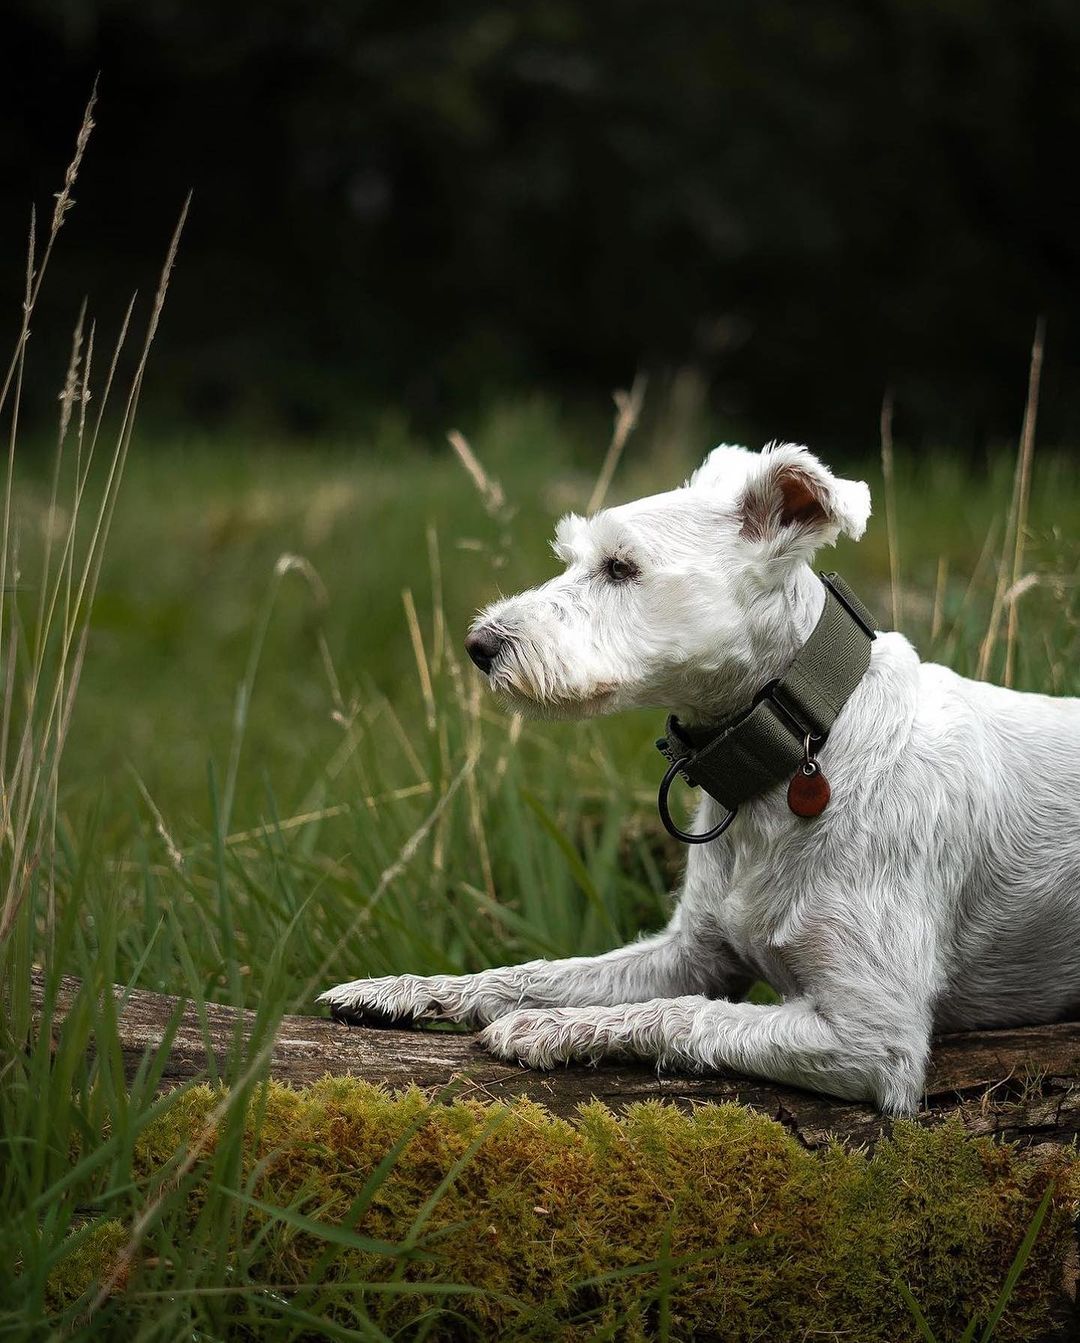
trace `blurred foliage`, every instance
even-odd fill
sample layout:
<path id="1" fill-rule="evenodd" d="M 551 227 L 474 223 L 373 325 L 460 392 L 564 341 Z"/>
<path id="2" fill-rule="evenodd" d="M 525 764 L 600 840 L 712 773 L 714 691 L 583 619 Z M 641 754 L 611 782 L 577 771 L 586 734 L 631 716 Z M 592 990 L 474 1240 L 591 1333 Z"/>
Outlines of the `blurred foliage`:
<path id="1" fill-rule="evenodd" d="M 7 110 L 0 124 L 0 234 L 4 257 L 18 258 L 30 194 L 45 207 L 95 71 L 101 70 L 100 126 L 57 292 L 101 294 L 145 282 L 187 187 L 197 194 L 152 385 L 157 413 L 208 424 L 239 420 L 299 433 L 361 425 L 374 408 L 402 404 L 420 425 L 442 424 L 508 390 L 538 384 L 589 401 L 648 366 L 752 437 L 790 436 L 826 447 L 872 443 L 884 387 L 896 389 L 899 436 L 916 445 L 945 440 L 962 449 L 1016 434 L 1034 316 L 1048 315 L 1049 353 L 1043 400 L 1043 437 L 1063 442 L 1080 431 L 1080 398 L 1066 376 L 1080 353 L 1071 307 L 1080 275 L 1076 177 L 1065 156 L 1080 130 L 1080 9 L 1064 0 L 911 3 L 907 0 L 650 4 L 604 0 L 461 0 L 453 6 L 283 0 L 227 5 L 156 0 L 8 0 L 0 45 L 0 82 Z M 22 275 L 14 259 L 0 281 L 14 322 Z"/>
<path id="2" fill-rule="evenodd" d="M 245 712 L 233 821 L 238 830 L 268 821 L 271 792 L 285 817 L 320 805 L 323 787 L 339 802 L 342 779 L 326 784 L 323 771 L 343 743 L 342 706 L 359 705 L 366 719 L 386 699 L 427 749 L 432 746 L 403 593 L 408 590 L 431 662 L 439 642 L 461 660 L 464 632 L 475 611 L 501 592 L 514 592 L 552 576 L 559 568 L 547 545 L 559 514 L 584 509 L 595 479 L 574 462 L 602 454 L 605 434 L 537 399 L 491 406 L 470 439 L 480 459 L 505 490 L 512 517 L 509 528 L 491 515 L 446 443 L 407 433 L 392 419 L 358 443 L 310 443 L 302 453 L 242 438 L 182 436 L 139 444 L 130 458 L 104 561 L 91 638 L 64 763 L 62 806 L 80 816 L 106 792 L 103 844 L 118 853 L 145 812 L 131 771 L 139 776 L 173 830 L 209 826 L 207 761 L 225 773 L 235 732 L 238 697 L 256 642 L 262 647 Z M 937 453 L 918 461 L 902 454 L 896 466 L 902 629 L 926 656 L 974 676 L 991 606 L 1011 485 L 1012 461 L 996 460 L 984 481 L 976 481 L 957 456 Z M 1023 597 L 1017 685 L 1024 689 L 1080 694 L 1080 488 L 1068 457 L 1036 455 L 1025 567 L 1039 579 Z M 537 722 L 527 733 L 558 761 L 581 758 L 584 776 L 560 781 L 556 792 L 580 791 L 585 776 L 609 791 L 591 756 L 600 741 L 624 804 L 652 818 L 658 758 L 652 746 L 664 713 L 645 711 L 583 725 Z M 875 514 L 865 539 L 820 554 L 820 563 L 847 573 L 884 623 L 892 621 L 884 495 L 874 457 L 830 463 L 872 486 Z M 611 503 L 669 488 L 685 479 L 709 446 L 700 433 L 641 430 L 632 438 L 611 490 Z M 16 512 L 23 521 L 22 578 L 26 619 L 32 620 L 39 587 L 31 552 L 48 527 L 49 472 L 43 462 L 26 463 L 16 489 Z M 376 777 L 349 780 L 349 798 L 416 782 L 415 772 L 385 732 L 379 732 Z M 276 574 L 283 556 L 301 556 L 313 566 L 315 581 L 300 567 Z M 485 698 L 485 716 L 499 732 L 507 716 Z M 430 804 L 422 798 L 404 808 L 412 825 Z M 466 663 L 465 686 L 480 689 L 480 679 Z M 527 786 L 548 800 L 540 774 Z M 988 673 L 1001 678 L 1000 657 Z"/>

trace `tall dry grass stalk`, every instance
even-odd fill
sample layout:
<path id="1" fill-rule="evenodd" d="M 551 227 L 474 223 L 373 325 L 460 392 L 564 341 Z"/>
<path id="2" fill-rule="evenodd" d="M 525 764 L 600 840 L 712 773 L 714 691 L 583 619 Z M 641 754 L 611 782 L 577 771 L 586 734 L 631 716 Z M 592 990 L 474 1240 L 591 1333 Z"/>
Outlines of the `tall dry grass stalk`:
<path id="1" fill-rule="evenodd" d="M 486 552 L 493 569 L 500 569 L 506 566 L 513 542 L 511 525 L 516 509 L 508 502 L 501 483 L 486 471 L 463 434 L 456 430 L 450 430 L 447 435 L 448 441 L 479 493 L 486 513 L 498 526 L 499 530 L 496 544 L 492 547 L 481 545 L 477 548 Z"/>
<path id="2" fill-rule="evenodd" d="M 1006 641 L 1005 686 L 1012 686 L 1015 666 L 1015 653 L 1018 630 L 1019 598 L 1024 589 L 1022 572 L 1028 513 L 1036 427 L 1045 339 L 1045 318 L 1041 317 L 1037 320 L 1031 352 L 1027 396 L 1022 430 L 1017 474 L 1019 485 L 1016 513 L 1015 541 L 1011 583 L 1008 596 L 1009 615 Z"/>
<path id="3" fill-rule="evenodd" d="M 455 453 L 476 487 L 490 516 L 499 520 L 503 518 L 507 505 L 506 497 L 500 482 L 486 472 L 464 435 L 459 430 L 450 430 L 447 434 L 447 439 Z"/>
<path id="4" fill-rule="evenodd" d="M 948 556 L 940 555 L 938 561 L 936 582 L 932 610 L 930 636 L 931 644 L 936 644 L 940 635 L 943 621 L 945 596 L 948 576 L 949 562 Z"/>
<path id="5" fill-rule="evenodd" d="M 0 944 L 10 933 L 34 873 L 51 861 L 61 756 L 68 736 L 104 553 L 133 432 L 149 353 L 156 333 L 189 204 L 185 202 L 171 240 L 96 502 L 90 502 L 91 473 L 121 354 L 125 346 L 135 299 L 129 303 L 100 392 L 96 418 L 88 423 L 95 330 L 82 308 L 73 335 L 71 353 L 60 396 L 60 417 L 48 507 L 42 522 L 42 554 L 34 572 L 38 593 L 33 622 L 27 628 L 18 595 L 21 532 L 14 517 L 17 446 L 30 323 L 56 239 L 74 200 L 72 193 L 94 123 L 95 88 L 82 119 L 73 156 L 56 199 L 50 231 L 39 262 L 33 215 L 29 242 L 22 319 L 11 362 L 0 390 L 0 410 L 7 407 L 10 417 L 0 553 L 0 664 L 5 682 L 0 725 Z M 65 458 L 70 435 L 75 436 L 74 461 Z M 9 584 L 16 589 L 5 612 Z M 60 500 L 66 482 L 69 496 Z"/>
<path id="6" fill-rule="evenodd" d="M 880 444 L 885 500 L 888 551 L 889 558 L 892 617 L 892 627 L 897 630 L 901 629 L 902 611 L 902 599 L 898 534 L 897 530 L 895 473 L 893 431 L 893 394 L 889 388 L 883 398 L 880 416 Z"/>
<path id="7" fill-rule="evenodd" d="M 450 674 L 461 719 L 467 726 L 466 748 L 470 758 L 478 759 L 482 751 L 483 735 L 483 707 L 480 683 L 473 677 L 466 683 L 447 628 L 442 602 L 441 564 L 434 532 L 428 531 L 429 561 L 435 610 L 432 664 L 436 668 L 445 664 Z M 477 489 L 486 511 L 500 526 L 498 547 L 487 552 L 494 572 L 505 566 L 512 543 L 510 525 L 516 510 L 508 500 L 500 483 L 489 475 L 462 434 L 456 430 L 448 432 L 448 440 Z M 480 861 L 486 899 L 495 900 L 495 887 L 488 840 L 484 830 L 482 803 L 475 771 L 470 771 L 466 780 L 466 792 L 472 835 Z M 509 751 L 519 738 L 522 727 L 522 717 L 515 713 L 510 715 L 506 729 L 506 744 L 493 776 L 500 780 L 506 767 Z M 428 669 L 416 616 L 407 609 L 415 659 L 423 693 Z M 436 846 L 436 861 L 441 863 L 443 830 L 439 829 Z M 429 710 L 429 731 L 431 726 L 432 705 Z"/>
<path id="8" fill-rule="evenodd" d="M 644 375 L 638 373 L 629 391 L 618 390 L 613 394 L 616 410 L 612 435 L 604 460 L 586 507 L 586 514 L 591 516 L 601 508 L 630 435 L 638 423 L 643 405 L 646 383 Z"/>
<path id="9" fill-rule="evenodd" d="M 1006 605 L 1009 613 L 1004 683 L 1011 686 L 1014 672 L 1016 637 L 1018 632 L 1017 601 L 1022 589 L 1018 588 L 1024 545 L 1045 337 L 1045 321 L 1041 316 L 1036 323 L 1030 358 L 1027 394 L 1012 493 L 988 626 L 980 647 L 977 674 L 979 679 L 986 680 L 1000 633 L 1001 622 Z"/>

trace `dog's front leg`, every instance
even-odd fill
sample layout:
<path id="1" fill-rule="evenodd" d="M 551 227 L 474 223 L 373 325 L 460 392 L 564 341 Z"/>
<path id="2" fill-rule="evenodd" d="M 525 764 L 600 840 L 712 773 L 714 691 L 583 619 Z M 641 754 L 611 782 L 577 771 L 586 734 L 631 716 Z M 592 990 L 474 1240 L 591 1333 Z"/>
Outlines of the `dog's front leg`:
<path id="1" fill-rule="evenodd" d="M 941 969 L 938 965 L 938 903 L 925 894 L 935 891 L 933 871 L 919 869 L 894 885 L 884 885 L 873 867 L 856 887 L 831 885 L 823 871 L 807 869 L 805 893 L 796 889 L 784 906 L 788 917 L 763 931 L 771 956 L 787 965 L 794 991 L 785 1002 L 773 1006 L 711 999 L 698 993 L 601 1007 L 569 1007 L 551 1011 L 521 1011 L 504 1017 L 486 1029 L 481 1040 L 497 1056 L 542 1068 L 573 1060 L 594 1061 L 613 1056 L 634 1056 L 697 1072 L 736 1071 L 852 1099 L 874 1101 L 881 1109 L 898 1113 L 914 1111 L 920 1099 Z"/>
<path id="2" fill-rule="evenodd" d="M 826 1018 L 810 999 L 799 998 L 775 1006 L 688 996 L 600 1008 L 565 1008 L 552 1011 L 521 1011 L 505 1017 L 486 1028 L 481 1041 L 497 1056 L 542 1069 L 574 1060 L 594 1062 L 611 1057 L 638 1057 L 697 1072 L 736 1071 L 856 1100 L 871 1100 L 884 1110 L 902 1114 L 916 1109 L 921 1094 L 930 1027 L 914 1013 L 880 1014 L 880 1004 L 850 998 L 841 1016 Z"/>
<path id="3" fill-rule="evenodd" d="M 501 1018 L 484 1031 L 481 1042 L 499 1057 L 543 1069 L 574 1060 L 593 1062 L 614 1056 L 655 1059 L 659 1064 L 699 1072 L 736 1071 L 856 1100 L 871 1100 L 884 1110 L 901 1114 L 915 1110 L 921 1092 L 930 1032 L 893 1023 L 878 1025 L 856 1016 L 834 1022 L 826 1019 L 809 1000 L 797 999 L 778 1005 L 759 1005 L 691 996 L 613 1006 L 520 1011 Z"/>
<path id="4" fill-rule="evenodd" d="M 684 934 L 677 914 L 667 929 L 656 935 L 601 955 L 550 961 L 541 960 L 469 974 L 428 976 L 404 975 L 358 980 L 339 985 L 321 995 L 318 1001 L 328 1005 L 336 1018 L 353 1024 L 402 1025 L 425 1020 L 445 1020 L 480 1026 L 523 1008 L 543 1008 L 629 1003 L 658 997 L 733 992 L 749 980 L 728 946 L 719 937 L 707 948 Z"/>

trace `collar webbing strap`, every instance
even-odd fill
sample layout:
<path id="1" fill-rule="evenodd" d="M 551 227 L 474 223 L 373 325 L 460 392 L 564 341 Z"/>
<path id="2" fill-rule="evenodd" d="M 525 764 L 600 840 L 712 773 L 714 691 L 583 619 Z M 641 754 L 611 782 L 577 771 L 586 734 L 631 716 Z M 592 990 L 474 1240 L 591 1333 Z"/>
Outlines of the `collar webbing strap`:
<path id="1" fill-rule="evenodd" d="M 805 757 L 806 736 L 818 747 L 869 666 L 875 621 L 865 606 L 836 573 L 820 574 L 826 593 L 824 609 L 812 633 L 784 674 L 763 688 L 749 708 L 708 729 L 689 729 L 671 715 L 667 724 L 667 737 L 656 744 L 670 762 L 680 761 L 683 776 L 730 810 L 792 776 Z"/>

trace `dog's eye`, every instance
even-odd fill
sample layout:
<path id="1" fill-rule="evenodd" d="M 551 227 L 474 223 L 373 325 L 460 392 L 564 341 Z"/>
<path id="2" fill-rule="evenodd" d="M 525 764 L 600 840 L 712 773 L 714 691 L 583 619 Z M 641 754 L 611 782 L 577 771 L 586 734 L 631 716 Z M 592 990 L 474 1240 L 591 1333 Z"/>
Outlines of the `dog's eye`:
<path id="1" fill-rule="evenodd" d="M 610 581 L 619 583 L 629 581 L 635 578 L 638 573 L 636 566 L 630 561 L 614 557 L 608 557 L 603 564 L 603 573 Z"/>

